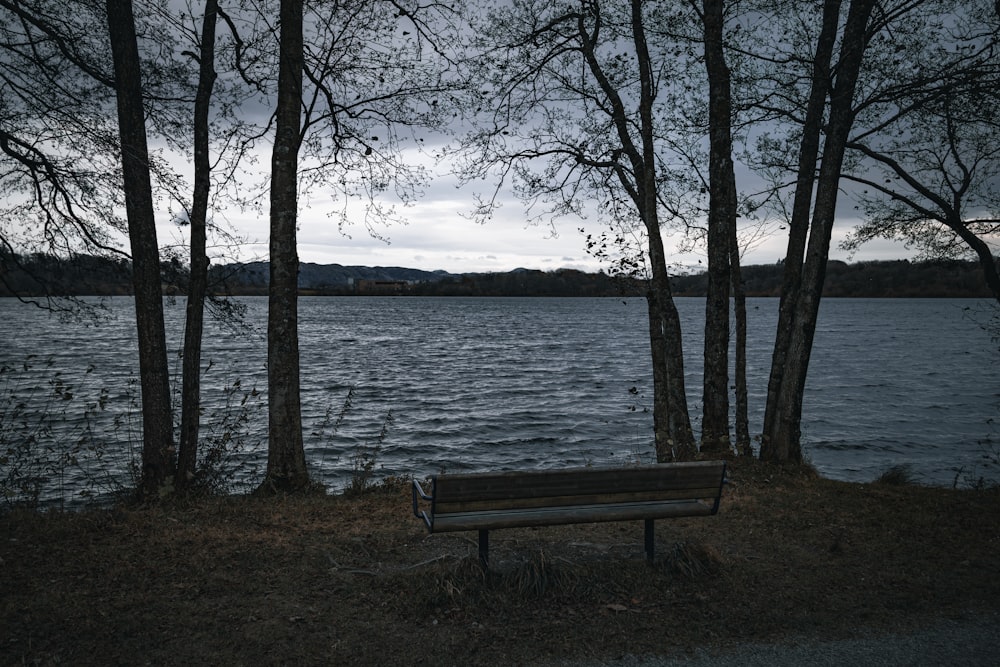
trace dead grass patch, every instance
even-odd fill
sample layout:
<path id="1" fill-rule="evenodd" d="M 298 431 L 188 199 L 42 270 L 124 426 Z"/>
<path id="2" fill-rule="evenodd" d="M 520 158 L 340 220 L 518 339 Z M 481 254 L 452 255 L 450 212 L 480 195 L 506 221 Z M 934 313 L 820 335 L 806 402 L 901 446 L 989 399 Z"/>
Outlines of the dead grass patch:
<path id="1" fill-rule="evenodd" d="M 219 498 L 173 505 L 68 514 L 12 512 L 0 517 L 0 664 L 370 664 L 497 665 L 649 653 L 814 632 L 833 638 L 918 625 L 932 618 L 997 608 L 1000 588 L 1000 493 L 905 486 L 844 484 L 758 464 L 735 463 L 719 516 L 657 522 L 657 563 L 645 563 L 640 522 L 517 529 L 491 532 L 491 571 L 479 568 L 474 534 L 429 535 L 410 513 L 408 491 L 400 486 L 355 497 Z"/>

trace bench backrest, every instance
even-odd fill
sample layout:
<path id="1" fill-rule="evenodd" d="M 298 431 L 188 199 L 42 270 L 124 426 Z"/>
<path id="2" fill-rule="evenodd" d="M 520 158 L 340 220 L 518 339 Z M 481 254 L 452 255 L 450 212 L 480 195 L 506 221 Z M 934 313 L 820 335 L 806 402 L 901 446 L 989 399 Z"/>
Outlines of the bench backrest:
<path id="1" fill-rule="evenodd" d="M 544 507 L 564 507 L 673 501 L 703 501 L 709 513 L 714 514 L 717 510 L 725 475 L 725 461 L 706 461 L 605 468 L 579 468 L 552 470 L 438 475 L 433 477 L 433 516 L 438 517 L 452 513 L 515 510 L 525 510 Z"/>

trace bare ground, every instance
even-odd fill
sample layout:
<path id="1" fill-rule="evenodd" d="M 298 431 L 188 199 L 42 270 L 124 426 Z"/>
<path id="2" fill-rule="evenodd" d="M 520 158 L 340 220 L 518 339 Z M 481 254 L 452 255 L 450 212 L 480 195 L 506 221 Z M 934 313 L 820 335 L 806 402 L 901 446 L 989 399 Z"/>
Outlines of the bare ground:
<path id="1" fill-rule="evenodd" d="M 491 534 L 492 571 L 485 576 L 476 564 L 475 534 L 429 535 L 411 513 L 408 487 L 397 483 L 359 497 L 216 498 L 140 508 L 64 513 L 11 512 L 0 516 L 0 664 L 184 664 L 188 665 L 349 664 L 505 665 L 612 659 L 628 654 L 654 655 L 809 635 L 833 639 L 915 631 L 939 621 L 1000 611 L 1000 492 L 841 483 L 759 464 L 735 463 L 718 516 L 657 522 L 658 561 L 650 567 L 643 558 L 641 521 L 498 531 Z"/>

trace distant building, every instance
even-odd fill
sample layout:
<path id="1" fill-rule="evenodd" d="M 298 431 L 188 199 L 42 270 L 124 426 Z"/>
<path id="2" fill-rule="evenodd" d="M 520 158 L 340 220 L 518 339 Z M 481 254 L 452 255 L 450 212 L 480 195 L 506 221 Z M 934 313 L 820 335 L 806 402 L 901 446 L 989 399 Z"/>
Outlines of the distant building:
<path id="1" fill-rule="evenodd" d="M 375 280 L 359 279 L 354 281 L 355 292 L 360 295 L 383 295 L 396 296 L 404 294 L 410 289 L 411 283 L 407 281 L 395 280 Z"/>

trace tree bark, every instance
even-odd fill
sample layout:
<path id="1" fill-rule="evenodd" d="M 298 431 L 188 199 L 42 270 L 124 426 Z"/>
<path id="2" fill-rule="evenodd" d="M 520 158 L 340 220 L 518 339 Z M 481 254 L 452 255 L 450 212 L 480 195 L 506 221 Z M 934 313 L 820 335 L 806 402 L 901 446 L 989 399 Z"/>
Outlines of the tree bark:
<path id="1" fill-rule="evenodd" d="M 693 458 L 697 452 L 687 406 L 680 320 L 672 297 L 659 223 L 656 177 L 656 159 L 653 122 L 654 80 L 644 29 L 641 0 L 632 0 L 632 28 L 640 75 L 640 95 L 639 108 L 641 147 L 630 151 L 636 180 L 635 202 L 646 229 L 651 272 L 650 319 L 651 345 L 657 345 L 657 338 L 663 343 L 663 354 L 653 353 L 653 363 L 659 360 L 663 365 L 659 373 L 654 372 L 654 410 L 658 407 L 664 411 L 657 423 L 666 427 L 666 433 L 656 432 L 656 449 L 658 460 L 683 460 Z M 617 130 L 623 139 L 629 134 L 622 117 Z M 658 377 L 663 383 L 660 387 L 656 383 Z"/>
<path id="2" fill-rule="evenodd" d="M 705 453 L 731 452 L 729 426 L 729 370 L 731 258 L 731 236 L 735 236 L 736 216 L 736 196 L 731 134 L 732 112 L 730 74 L 723 50 L 724 0 L 705 0 L 703 4 L 703 31 L 706 67 L 709 86 L 709 135 L 710 139 L 708 237 L 708 281 L 704 338 L 703 410 L 701 449 Z"/>
<path id="3" fill-rule="evenodd" d="M 305 460 L 301 418 L 297 316 L 298 264 L 296 232 L 297 214 L 297 172 L 301 130 L 302 77 L 304 64 L 303 43 L 303 0 L 282 0 L 280 10 L 280 60 L 275 140 L 272 156 L 272 173 L 270 203 L 270 272 L 268 326 L 268 362 L 269 444 L 266 477 L 260 490 L 264 492 L 293 492 L 308 487 L 309 478 Z"/>
<path id="4" fill-rule="evenodd" d="M 765 418 L 765 431 L 761 452 L 761 459 L 801 463 L 801 418 L 803 397 L 831 241 L 842 165 L 850 130 L 854 121 L 853 98 L 866 45 L 866 31 L 875 0 L 854 0 L 851 4 L 841 43 L 839 60 L 830 100 L 830 109 L 809 234 L 807 253 L 802 267 L 800 288 L 796 291 L 787 332 L 787 344 L 782 365 L 780 386 L 772 400 L 769 387 L 768 414 Z"/>
<path id="5" fill-rule="evenodd" d="M 743 282 L 739 244 L 735 228 L 732 228 L 730 237 L 731 269 L 736 333 L 734 378 L 736 403 L 735 410 L 735 447 L 738 455 L 745 457 L 753 457 L 749 428 L 748 407 L 747 364 L 747 338 L 748 330 L 745 287 Z"/>
<path id="6" fill-rule="evenodd" d="M 831 63 L 837 38 L 841 2 L 837 0 L 826 0 L 823 5 L 823 20 L 813 61 L 811 87 L 804 120 L 802 136 L 799 149 L 797 178 L 789 227 L 789 235 L 784 262 L 784 271 L 779 304 L 779 314 L 772 357 L 762 434 L 760 459 L 784 461 L 784 453 L 774 450 L 770 443 L 777 411 L 777 403 L 784 377 L 784 368 L 791 338 L 798 293 L 801 286 L 802 265 L 808 236 L 816 167 L 819 156 L 825 107 L 831 80 Z"/>
<path id="7" fill-rule="evenodd" d="M 657 462 L 672 462 L 675 456 L 670 426 L 670 403 L 667 391 L 668 380 L 666 352 L 665 327 L 657 301 L 656 291 L 650 283 L 646 297 L 647 303 L 650 349 L 652 365 L 654 448 Z"/>
<path id="8" fill-rule="evenodd" d="M 217 0 L 206 0 L 201 34 L 199 83 L 196 95 L 194 113 L 194 183 L 192 207 L 190 214 L 190 280 L 188 289 L 182 375 L 182 402 L 180 444 L 178 459 L 177 487 L 184 488 L 194 477 L 196 469 L 200 424 L 200 385 L 204 311 L 207 290 L 208 260 L 206 249 L 207 237 L 207 213 L 210 191 L 211 169 L 209 151 L 209 119 L 210 105 L 216 74 L 214 66 L 216 25 L 218 12 Z"/>
<path id="9" fill-rule="evenodd" d="M 697 453 L 697 449 L 687 406 L 680 318 L 673 300 L 658 225 L 654 225 L 648 228 L 649 240 L 649 251 L 652 276 L 650 292 L 647 296 L 649 308 L 651 353 L 654 366 L 654 410 L 655 450 L 659 462 L 692 460 Z"/>
<path id="10" fill-rule="evenodd" d="M 799 147 L 798 170 L 792 207 L 792 216 L 788 223 L 788 244 L 785 252 L 784 267 L 778 311 L 778 324 L 775 331 L 774 348 L 771 358 L 771 372 L 767 387 L 767 400 L 764 411 L 764 427 L 761 436 L 760 458 L 765 459 L 781 460 L 780 453 L 772 451 L 770 443 L 785 366 L 795 313 L 795 307 L 802 278 L 802 262 L 805 256 L 806 241 L 809 236 L 809 221 L 823 126 L 823 114 L 831 79 L 830 70 L 840 17 L 840 0 L 826 0 L 823 4 L 823 23 L 816 45 L 816 54 L 813 59 L 812 80 Z"/>
<path id="11" fill-rule="evenodd" d="M 145 124 L 140 62 L 131 0 L 107 0 L 108 28 L 114 63 L 116 97 L 122 157 L 122 172 L 133 267 L 133 281 L 139 356 L 143 433 L 142 466 L 139 493 L 143 498 L 154 498 L 172 484 L 174 450 L 167 355 L 163 316 L 159 258 Z"/>

